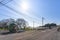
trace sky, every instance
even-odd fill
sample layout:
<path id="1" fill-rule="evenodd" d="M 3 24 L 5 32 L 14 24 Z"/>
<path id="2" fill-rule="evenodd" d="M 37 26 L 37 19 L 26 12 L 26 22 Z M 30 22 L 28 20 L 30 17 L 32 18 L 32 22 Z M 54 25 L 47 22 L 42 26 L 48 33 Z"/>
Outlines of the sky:
<path id="1" fill-rule="evenodd" d="M 33 22 L 34 22 L 34 26 L 37 26 L 42 25 L 42 17 L 44 17 L 44 24 L 49 23 L 55 23 L 60 24 L 60 0 L 11 0 L 13 1 L 7 0 L 0 0 L 0 2 L 3 1 L 1 2 L 9 7 L 11 8 L 4 7 L 6 6 L 0 4 L 0 20 L 7 19 L 7 18 L 11 18 L 15 19 L 22 18 L 26 20 L 29 24 L 31 26 L 33 26 Z"/>

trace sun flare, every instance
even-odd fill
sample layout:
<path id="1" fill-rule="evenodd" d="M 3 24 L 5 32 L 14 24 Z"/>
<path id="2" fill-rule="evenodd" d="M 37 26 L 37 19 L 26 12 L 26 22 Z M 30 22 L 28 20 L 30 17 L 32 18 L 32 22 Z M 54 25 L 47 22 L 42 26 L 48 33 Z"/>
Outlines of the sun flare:
<path id="1" fill-rule="evenodd" d="M 27 11 L 28 9 L 28 3 L 26 2 L 22 2 L 21 4 L 21 8 L 23 11 Z"/>

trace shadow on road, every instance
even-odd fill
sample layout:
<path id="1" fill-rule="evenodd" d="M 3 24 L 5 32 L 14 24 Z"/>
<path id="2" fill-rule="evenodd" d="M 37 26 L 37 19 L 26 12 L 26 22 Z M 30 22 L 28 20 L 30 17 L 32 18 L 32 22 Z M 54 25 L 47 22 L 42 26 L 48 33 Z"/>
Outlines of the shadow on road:
<path id="1" fill-rule="evenodd" d="M 20 31 L 18 32 L 6 32 L 0 33 L 0 35 L 6 35 L 10 34 L 19 33 L 26 32 L 24 31 Z"/>
<path id="2" fill-rule="evenodd" d="M 5 35 L 12 34 L 14 33 L 8 32 L 3 32 L 5 33 L 0 33 L 1 35 Z"/>

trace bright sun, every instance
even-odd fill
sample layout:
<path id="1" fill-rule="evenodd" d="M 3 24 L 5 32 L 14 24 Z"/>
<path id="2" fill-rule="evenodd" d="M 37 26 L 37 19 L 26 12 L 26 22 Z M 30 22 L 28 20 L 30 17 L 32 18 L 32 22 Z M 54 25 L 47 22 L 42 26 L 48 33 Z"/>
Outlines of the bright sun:
<path id="1" fill-rule="evenodd" d="M 22 2 L 21 4 L 21 8 L 23 11 L 27 11 L 28 9 L 28 3 L 26 2 Z"/>

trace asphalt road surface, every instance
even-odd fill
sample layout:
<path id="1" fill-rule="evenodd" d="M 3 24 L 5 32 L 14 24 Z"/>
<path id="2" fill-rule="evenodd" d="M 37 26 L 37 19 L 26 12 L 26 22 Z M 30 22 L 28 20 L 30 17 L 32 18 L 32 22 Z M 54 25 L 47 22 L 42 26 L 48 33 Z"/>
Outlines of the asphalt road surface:
<path id="1" fill-rule="evenodd" d="M 0 40 L 60 40 L 60 32 L 57 32 L 56 28 L 52 29 L 49 29 L 41 31 L 39 30 L 40 31 L 35 30 L 37 31 L 28 31 L 20 33 L 17 33 L 5 35 L 0 35 Z"/>

